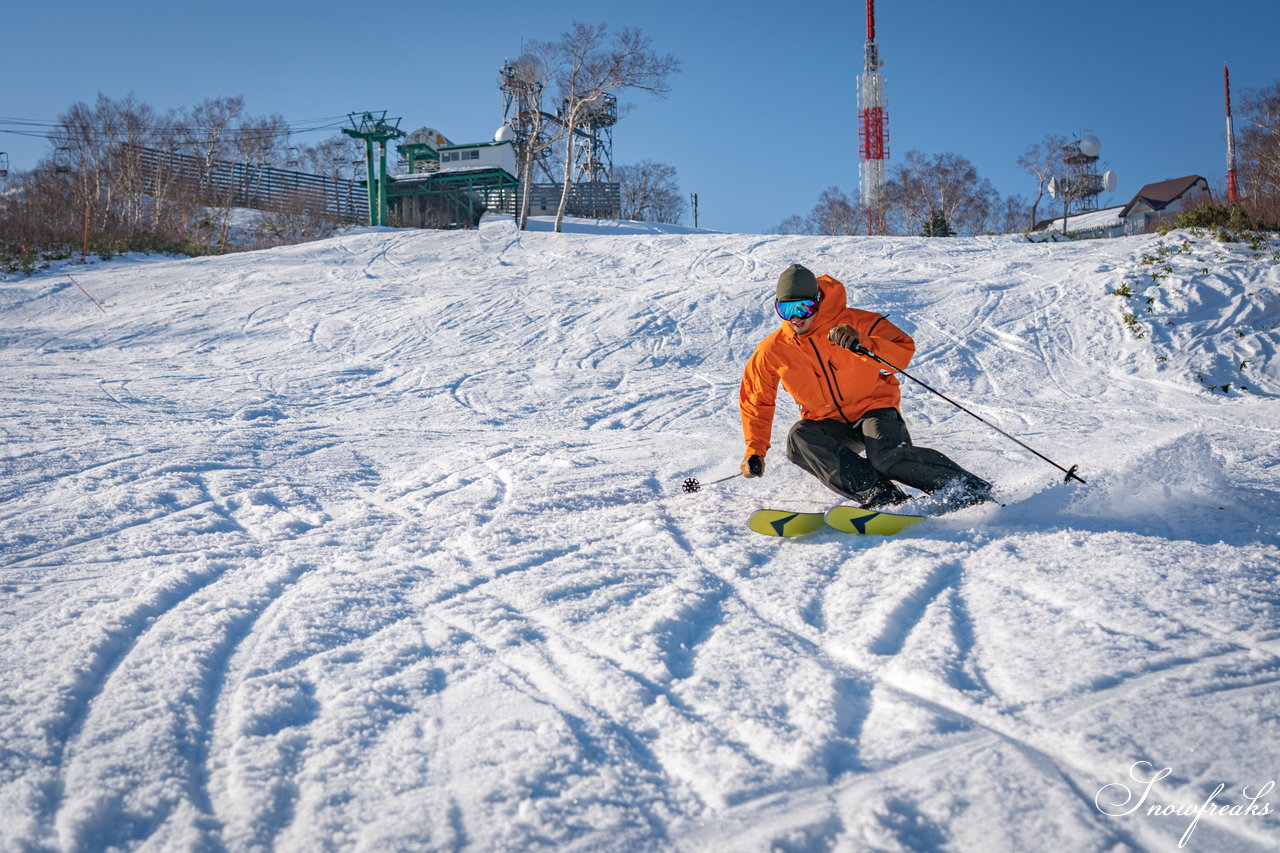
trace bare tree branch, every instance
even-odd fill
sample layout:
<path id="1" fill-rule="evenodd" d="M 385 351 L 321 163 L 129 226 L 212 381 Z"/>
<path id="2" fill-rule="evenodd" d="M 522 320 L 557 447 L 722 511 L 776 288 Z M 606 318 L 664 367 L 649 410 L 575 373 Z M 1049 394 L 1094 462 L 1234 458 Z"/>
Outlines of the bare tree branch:
<path id="1" fill-rule="evenodd" d="M 574 147 L 577 130 L 592 110 L 601 108 L 607 95 L 628 89 L 643 91 L 660 98 L 669 92 L 668 77 L 679 70 L 679 61 L 672 55 L 658 55 L 650 48 L 651 40 L 636 28 L 624 28 L 611 42 L 607 42 L 607 26 L 574 22 L 570 30 L 562 35 L 558 43 L 562 58 L 558 83 L 562 104 L 559 122 L 566 128 L 561 201 L 557 211 L 555 231 L 561 231 L 569 196 L 574 162 Z"/>
<path id="2" fill-rule="evenodd" d="M 1029 175 L 1037 180 L 1037 190 L 1030 206 L 1030 229 L 1036 226 L 1038 207 L 1046 192 L 1048 183 L 1053 176 L 1063 148 L 1067 141 L 1065 137 L 1055 134 L 1047 134 L 1040 142 L 1031 144 L 1016 161 Z"/>

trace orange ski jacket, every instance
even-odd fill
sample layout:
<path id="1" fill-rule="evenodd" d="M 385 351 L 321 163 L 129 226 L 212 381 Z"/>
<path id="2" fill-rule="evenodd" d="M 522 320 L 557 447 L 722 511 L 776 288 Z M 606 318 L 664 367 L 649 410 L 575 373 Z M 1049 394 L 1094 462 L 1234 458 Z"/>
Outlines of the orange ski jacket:
<path id="1" fill-rule="evenodd" d="M 898 379 L 867 356 L 860 356 L 827 340 L 832 327 L 847 323 L 859 332 L 863 347 L 905 370 L 916 348 L 911 337 L 877 313 L 847 307 L 845 285 L 826 275 L 817 278 L 823 297 L 809 331 L 798 336 L 787 321 L 756 347 L 744 370 L 740 388 L 740 409 L 747 451 L 764 457 L 770 446 L 778 383 L 795 399 L 805 420 L 839 419 L 852 423 L 874 408 L 897 408 L 901 397 Z"/>

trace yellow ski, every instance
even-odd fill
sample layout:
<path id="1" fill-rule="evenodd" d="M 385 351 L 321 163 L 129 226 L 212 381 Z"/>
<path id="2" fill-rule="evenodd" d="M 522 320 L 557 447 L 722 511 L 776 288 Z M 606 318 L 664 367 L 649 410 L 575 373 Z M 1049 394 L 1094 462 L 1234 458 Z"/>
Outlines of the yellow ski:
<path id="1" fill-rule="evenodd" d="M 858 507 L 841 505 L 822 513 L 769 509 L 759 510 L 751 515 L 747 525 L 752 531 L 765 535 L 791 538 L 804 535 L 827 528 L 850 534 L 871 535 L 892 535 L 917 522 L 924 520 L 925 516 L 907 515 L 863 509 Z"/>
<path id="2" fill-rule="evenodd" d="M 825 516 L 825 523 L 834 529 L 847 533 L 870 535 L 892 535 L 917 522 L 923 520 L 925 516 L 906 515 L 863 509 L 858 507 L 841 505 L 828 510 Z"/>
<path id="3" fill-rule="evenodd" d="M 815 512 L 799 512 L 764 509 L 752 514 L 747 525 L 755 532 L 771 536 L 793 537 L 810 533 L 826 526 L 823 514 Z"/>

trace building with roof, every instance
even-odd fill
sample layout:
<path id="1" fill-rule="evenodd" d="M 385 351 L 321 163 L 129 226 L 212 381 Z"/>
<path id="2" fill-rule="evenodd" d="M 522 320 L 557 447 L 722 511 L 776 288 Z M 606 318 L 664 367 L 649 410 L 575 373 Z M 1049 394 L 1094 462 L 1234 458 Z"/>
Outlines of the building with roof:
<path id="1" fill-rule="evenodd" d="M 397 147 L 407 174 L 389 176 L 388 205 L 398 225 L 433 228 L 473 227 L 488 210 L 517 215 L 524 192 L 530 195 L 530 215 L 551 215 L 558 210 L 564 187 L 557 183 L 536 183 L 520 180 L 514 133 L 506 123 L 497 130 L 492 141 L 456 145 L 437 130 L 425 127 L 407 135 L 405 143 Z M 616 217 L 620 209 L 620 188 L 617 182 L 583 180 L 570 184 L 566 207 L 567 214 L 587 218 Z"/>
<path id="2" fill-rule="evenodd" d="M 1177 213 L 1212 200 L 1207 180 L 1198 174 L 1181 177 L 1144 185 L 1127 204 L 1071 215 L 1065 219 L 1061 216 L 1036 222 L 1033 232 L 1058 231 L 1079 238 L 1109 238 L 1148 233 L 1163 225 L 1174 223 Z"/>
<path id="3" fill-rule="evenodd" d="M 421 128 L 407 135 L 405 143 L 397 147 L 407 174 L 390 176 L 388 205 L 396 220 L 402 226 L 429 227 L 472 227 L 486 210 L 512 208 L 518 185 L 515 151 L 511 139 L 500 129 L 492 141 L 468 144 L 455 144 L 438 131 L 430 128 Z"/>
<path id="4" fill-rule="evenodd" d="M 1125 224 L 1120 214 L 1124 206 L 1114 206 L 1072 215 L 1066 219 L 1060 216 L 1056 218 L 1043 220 L 1036 224 L 1034 231 L 1056 231 L 1060 233 L 1067 231 L 1074 237 L 1087 239 L 1120 237 L 1125 235 Z"/>
<path id="5" fill-rule="evenodd" d="M 1146 234 L 1161 225 L 1173 224 L 1177 213 L 1212 200 L 1207 180 L 1198 174 L 1146 184 L 1118 214 L 1124 223 L 1124 234 Z"/>

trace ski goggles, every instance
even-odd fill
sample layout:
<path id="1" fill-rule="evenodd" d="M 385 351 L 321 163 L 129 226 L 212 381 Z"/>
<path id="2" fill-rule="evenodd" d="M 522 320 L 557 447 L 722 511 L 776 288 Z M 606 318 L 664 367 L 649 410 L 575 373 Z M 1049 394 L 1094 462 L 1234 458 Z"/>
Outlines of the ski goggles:
<path id="1" fill-rule="evenodd" d="M 804 299 L 799 300 L 775 301 L 775 310 L 783 320 L 802 320 L 813 316 L 816 312 L 820 299 Z"/>

